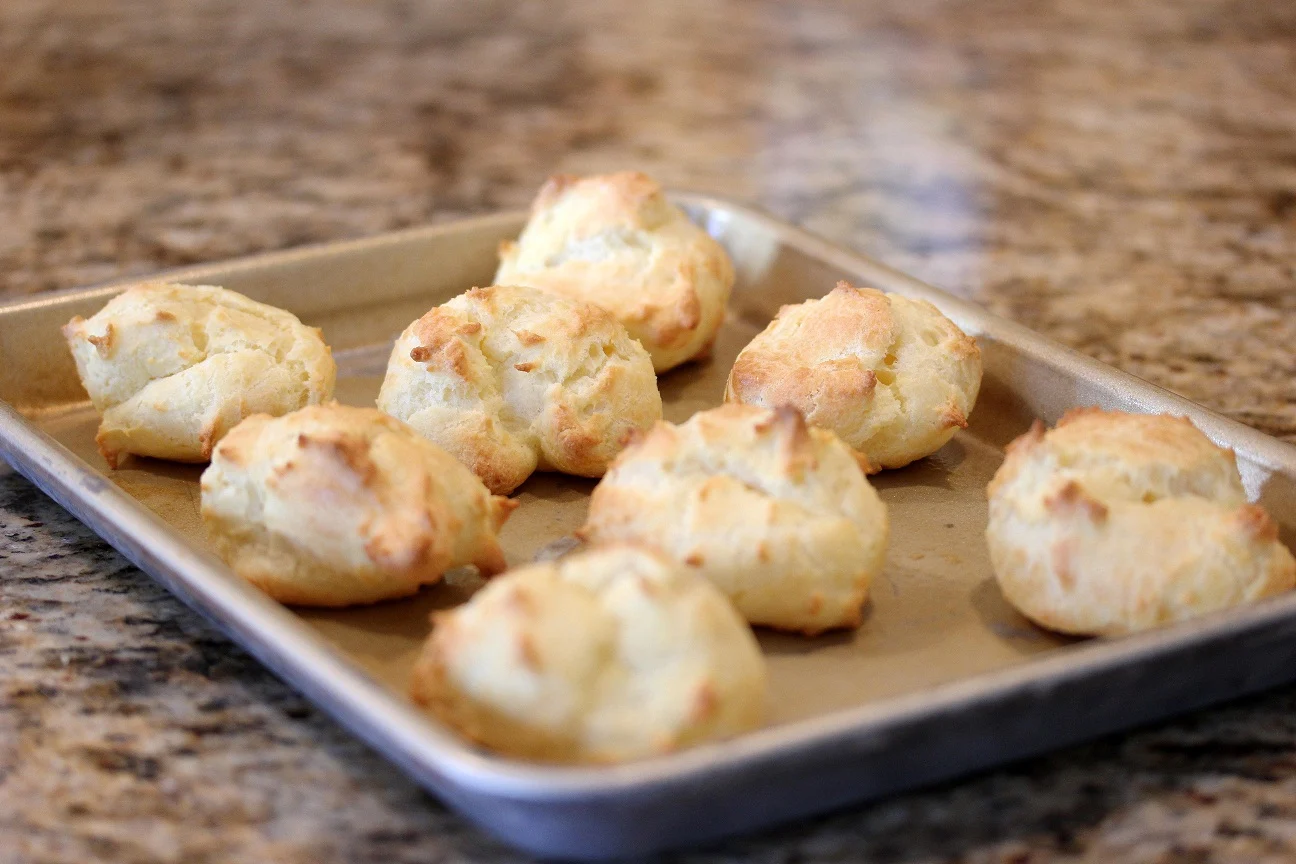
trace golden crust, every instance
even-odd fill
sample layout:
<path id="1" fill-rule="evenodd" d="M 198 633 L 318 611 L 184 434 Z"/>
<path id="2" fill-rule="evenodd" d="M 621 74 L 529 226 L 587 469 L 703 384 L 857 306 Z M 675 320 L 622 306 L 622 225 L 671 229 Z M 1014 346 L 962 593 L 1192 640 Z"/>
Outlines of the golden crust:
<path id="1" fill-rule="evenodd" d="M 528 288 L 495 286 L 474 289 L 434 309 L 410 325 L 394 345 L 377 407 L 403 420 L 460 459 L 497 494 L 509 494 L 535 470 L 551 470 L 583 476 L 601 476 L 627 436 L 661 418 L 661 401 L 649 356 L 611 316 L 597 307 Z"/>
<path id="2" fill-rule="evenodd" d="M 62 330 L 76 362 L 81 381 L 103 418 L 95 440 L 105 461 L 114 469 L 127 453 L 190 462 L 208 461 L 219 438 L 244 418 L 256 413 L 282 414 L 331 398 L 337 368 L 317 328 L 306 327 L 294 315 L 218 287 L 149 282 L 127 288 L 90 319 L 74 317 Z"/>
<path id="3" fill-rule="evenodd" d="M 861 462 L 874 469 L 897 468 L 937 451 L 960 428 L 965 428 L 978 393 L 982 372 L 980 353 L 974 341 L 929 303 L 841 282 L 825 297 L 781 309 L 773 321 L 738 355 L 726 385 L 725 400 L 771 408 L 786 404 L 798 408 L 812 425 L 830 429 L 861 455 Z"/>
<path id="4" fill-rule="evenodd" d="M 369 603 L 413 594 L 423 585 L 434 583 L 450 568 L 471 564 L 488 576 L 502 571 L 506 565 L 496 535 L 516 503 L 490 495 L 480 481 L 448 454 L 399 421 L 375 409 L 329 405 L 309 407 L 278 418 L 251 416 L 222 439 L 201 479 L 202 515 L 217 551 L 235 571 L 282 603 L 327 606 Z"/>
<path id="5" fill-rule="evenodd" d="M 648 351 L 659 373 L 707 353 L 719 328 L 734 280 L 733 267 L 722 247 L 666 198 L 659 184 L 640 172 L 623 172 L 582 178 L 565 175 L 554 176 L 543 186 L 532 205 L 532 216 L 517 242 L 506 242 L 500 246 L 501 263 L 494 280 L 500 284 L 522 284 L 595 304 L 611 312 Z"/>
<path id="6" fill-rule="evenodd" d="M 987 488 L 991 512 L 986 534 L 993 566 L 1004 596 L 1025 615 L 1046 627 L 1073 634 L 1116 634 L 1141 630 L 1271 596 L 1296 586 L 1296 561 L 1278 540 L 1277 527 L 1261 507 L 1247 502 L 1233 452 L 1217 447 L 1185 418 L 1162 415 L 1139 415 L 1088 408 L 1069 411 L 1051 431 L 1038 423 L 1007 447 L 1006 459 Z"/>
<path id="7" fill-rule="evenodd" d="M 724 597 L 703 579 L 648 549 L 624 545 L 603 548 L 513 570 L 484 587 L 468 604 L 434 615 L 434 627 L 411 676 L 411 697 L 456 730 L 486 747 L 517 757 L 551 762 L 612 763 L 658 755 L 759 726 L 765 695 L 765 663 L 752 634 Z"/>
<path id="8" fill-rule="evenodd" d="M 807 427 L 799 412 L 787 407 L 774 411 L 732 404 L 697 414 L 680 426 L 662 422 L 620 455 L 593 494 L 582 536 L 595 543 L 626 541 L 654 545 L 706 576 L 731 598 L 740 612 L 752 623 L 811 634 L 834 628 L 856 626 L 872 579 L 882 569 L 889 532 L 886 508 L 865 479 L 852 452 L 829 431 Z"/>

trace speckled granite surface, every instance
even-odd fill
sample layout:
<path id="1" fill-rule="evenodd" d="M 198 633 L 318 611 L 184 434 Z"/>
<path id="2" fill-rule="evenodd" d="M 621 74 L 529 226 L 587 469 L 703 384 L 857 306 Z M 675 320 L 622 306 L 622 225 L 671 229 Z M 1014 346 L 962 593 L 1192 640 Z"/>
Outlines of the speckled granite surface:
<path id="1" fill-rule="evenodd" d="M 775 3 L 728 0 L 538 4 L 323 0 L 313 3 L 6 1 L 0 21 L 0 295 L 15 296 L 183 264 L 523 204 L 548 172 L 639 166 L 671 183 L 744 199 L 981 302 L 1086 351 L 1288 440 L 1296 437 L 1296 5 L 1274 1 Z M 0 859 L 19 862 L 402 861 L 505 860 L 512 856 L 447 812 L 258 667 L 19 477 L 0 476 Z M 1296 690 L 1288 690 L 952 785 L 693 853 L 692 861 L 1275 861 L 1296 858 Z"/>

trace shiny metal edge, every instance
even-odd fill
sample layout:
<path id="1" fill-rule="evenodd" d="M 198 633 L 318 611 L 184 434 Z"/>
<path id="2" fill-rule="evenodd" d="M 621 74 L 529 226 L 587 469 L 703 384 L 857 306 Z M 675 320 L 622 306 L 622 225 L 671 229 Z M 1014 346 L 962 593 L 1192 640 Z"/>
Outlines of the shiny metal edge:
<path id="1" fill-rule="evenodd" d="M 1142 664 L 1147 667 L 1270 631 L 1296 655 L 1296 595 L 1117 640 L 1095 640 L 1048 657 L 911 694 L 638 763 L 601 768 L 563 768 L 515 762 L 475 751 L 368 677 L 289 612 L 231 575 L 218 559 L 187 544 L 162 521 L 57 442 L 0 401 L 0 452 L 14 467 L 130 559 L 353 732 L 474 819 L 519 846 L 542 854 L 597 858 L 637 853 L 717 836 L 973 770 L 1207 703 L 1219 697 L 1208 690 L 1113 721 L 1082 724 L 1028 741 L 1010 741 L 907 777 L 880 777 L 843 795 L 823 795 L 804 806 L 760 807 L 667 837 L 636 834 L 624 822 L 655 802 L 691 799 L 702 788 L 735 788 L 768 770 L 786 773 L 789 765 L 852 764 L 917 724 L 944 721 L 1095 682 Z M 971 332 L 985 335 L 1148 410 L 1188 415 L 1218 443 L 1242 451 L 1271 470 L 1296 476 L 1296 448 L 1071 350 L 941 290 L 752 209 L 702 195 L 674 195 L 676 201 L 704 214 L 730 214 L 762 225 L 784 242 L 878 287 L 928 299 Z M 353 240 L 168 271 L 151 278 L 196 280 L 209 272 L 260 268 L 346 248 L 372 248 L 471 226 L 516 221 L 518 214 L 506 213 Z M 1290 674 L 1251 669 L 1221 692 L 1231 696 L 1296 677 L 1295 667 Z M 114 291 L 128 280 L 4 304 L 0 312 Z M 611 832 L 596 823 L 614 817 Z M 850 755 L 863 741 L 866 754 Z M 538 825 L 547 813 L 556 821 Z"/>

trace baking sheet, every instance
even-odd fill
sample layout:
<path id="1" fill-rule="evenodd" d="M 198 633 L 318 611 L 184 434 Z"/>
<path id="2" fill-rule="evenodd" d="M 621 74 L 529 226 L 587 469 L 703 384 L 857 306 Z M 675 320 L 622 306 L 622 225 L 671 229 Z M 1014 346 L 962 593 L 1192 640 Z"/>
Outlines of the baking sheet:
<path id="1" fill-rule="evenodd" d="M 893 529 L 886 568 L 875 582 L 860 629 L 812 638 L 757 631 L 770 663 L 769 725 L 790 722 L 1014 664 L 1069 643 L 1030 625 L 1004 602 L 993 580 L 982 535 L 986 518 L 984 488 L 1003 457 L 999 444 L 979 438 L 976 411 L 971 426 L 933 457 L 905 469 L 875 475 L 871 480 L 888 505 Z M 404 695 L 410 670 L 428 630 L 429 613 L 470 596 L 473 579 L 455 578 L 455 584 L 428 588 L 414 598 L 343 610 L 296 609 L 297 614 L 386 685 Z M 130 460 L 118 471 L 108 471 L 94 447 L 98 416 L 88 405 L 41 418 L 39 425 L 196 545 L 207 546 L 199 515 L 198 467 L 155 460 Z M 509 562 L 530 562 L 540 550 L 582 525 L 594 480 L 543 473 L 530 479 L 516 494 L 521 503 L 500 536 Z M 662 377 L 666 419 L 679 423 L 698 410 L 719 404 L 732 360 L 763 323 L 731 316 L 709 362 Z M 340 355 L 338 400 L 353 405 L 373 405 L 387 354 L 385 346 Z"/>
<path id="2" fill-rule="evenodd" d="M 678 421 L 720 402 L 728 370 L 739 350 L 783 304 L 826 293 L 839 277 L 933 299 L 983 345 L 987 376 L 970 426 L 930 459 L 870 478 L 891 511 L 892 537 L 886 567 L 874 584 L 860 629 L 812 638 L 757 631 L 771 669 L 766 728 L 737 740 L 658 760 L 610 769 L 568 769 L 522 765 L 472 751 L 412 709 L 404 697 L 410 667 L 429 628 L 428 613 L 470 597 L 476 578 L 462 573 L 409 599 L 349 610 L 281 610 L 211 560 L 198 515 L 200 467 L 137 458 L 110 472 L 93 446 L 97 417 L 86 401 L 56 329 L 73 314 L 92 314 L 114 291 L 109 287 L 0 308 L 0 393 L 29 423 L 0 416 L 0 440 L 21 470 L 299 686 L 432 788 L 514 842 L 537 851 L 591 857 L 644 851 L 742 828 L 941 776 L 1295 676 L 1269 659 L 1223 681 L 1203 667 L 1178 671 L 1184 695 L 1165 705 L 1159 690 L 1129 677 L 1160 650 L 1201 651 L 1223 638 L 1243 663 L 1258 633 L 1286 634 L 1296 617 L 1287 599 L 1142 637 L 1107 642 L 1067 639 L 1036 628 L 1009 607 L 994 584 L 983 539 L 986 485 L 1002 458 L 1003 445 L 1039 415 L 1050 421 L 1075 403 L 1188 413 L 1216 439 L 1236 447 L 1249 490 L 1270 507 L 1289 545 L 1296 533 L 1293 449 L 1076 355 L 892 271 L 730 204 L 686 198 L 692 213 L 731 249 L 740 281 L 711 360 L 670 372 L 660 380 L 667 419 Z M 373 404 L 392 339 L 412 318 L 472 285 L 489 283 L 497 241 L 516 232 L 520 216 L 502 216 L 187 271 L 172 278 L 223 285 L 288 309 L 323 328 L 339 362 L 338 399 L 351 404 Z M 521 503 L 501 535 L 509 562 L 525 563 L 582 524 L 593 481 L 542 473 L 518 491 Z M 1039 697 L 1070 679 L 1093 685 L 1097 667 L 1120 671 L 1135 684 L 1124 709 L 1077 724 L 1072 703 Z M 1035 688 L 1032 731 L 1019 740 L 987 742 L 976 727 L 1023 693 Z M 900 728 L 915 736 L 938 716 L 954 725 L 938 734 L 954 756 L 928 764 L 941 751 L 928 739 L 925 754 L 888 746 L 882 728 Z M 792 779 L 754 803 L 756 788 L 740 779 L 775 763 Z M 856 771 L 826 790 L 798 793 L 796 783 L 833 784 L 826 761 Z M 131 500 L 162 520 L 153 529 L 125 524 Z M 375 709 L 338 703 L 365 693 Z M 1284 634 L 1278 656 L 1296 659 L 1296 650 Z M 280 621 L 271 635 L 252 613 Z M 664 794 L 692 782 L 692 798 Z M 166 560 L 159 547 L 194 558 Z"/>

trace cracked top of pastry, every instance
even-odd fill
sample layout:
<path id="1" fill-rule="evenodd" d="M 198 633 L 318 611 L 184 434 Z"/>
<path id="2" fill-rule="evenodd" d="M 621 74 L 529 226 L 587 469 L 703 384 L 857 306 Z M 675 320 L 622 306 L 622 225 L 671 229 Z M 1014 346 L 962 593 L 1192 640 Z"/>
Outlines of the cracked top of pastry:
<path id="1" fill-rule="evenodd" d="M 980 353 L 975 342 L 928 302 L 841 282 L 825 297 L 781 308 L 776 318 L 739 354 L 727 382 L 725 400 L 771 408 L 789 404 L 803 413 L 810 424 L 834 431 L 875 469 L 897 468 L 937 451 L 966 423 L 978 394 L 982 373 Z"/>
<path id="2" fill-rule="evenodd" d="M 96 440 L 104 458 L 113 468 L 125 453 L 192 462 L 208 460 L 221 437 L 246 417 L 256 413 L 279 415 L 331 398 L 337 367 L 318 329 L 304 325 L 292 314 L 219 287 L 157 282 L 136 284 L 115 297 L 90 319 L 75 317 L 62 329 L 77 364 L 79 376 L 102 420 Z"/>
<path id="3" fill-rule="evenodd" d="M 661 400 L 649 355 L 609 314 L 594 306 L 529 288 L 495 286 L 473 289 L 428 312 L 407 328 L 394 345 L 377 407 L 405 421 L 469 466 L 495 494 L 508 494 L 536 470 L 550 470 L 582 476 L 601 476 L 632 433 L 648 428 L 661 417 Z"/>
<path id="4" fill-rule="evenodd" d="M 1039 423 L 1008 446 L 1005 460 L 988 487 L 989 517 L 986 535 L 994 569 L 1003 595 L 1023 614 L 1046 627 L 1068 633 L 1110 635 L 1146 629 L 1288 591 L 1296 584 L 1296 562 L 1278 538 L 1278 526 L 1261 506 L 1248 502 L 1233 453 L 1216 446 L 1186 418 L 1081 408 L 1067 412 L 1050 431 Z"/>
<path id="5" fill-rule="evenodd" d="M 423 585 L 438 582 L 447 569 L 471 563 L 487 576 L 502 571 L 506 564 L 496 535 L 516 503 L 493 495 L 457 460 L 396 419 L 373 409 L 330 404 L 306 408 L 280 417 L 250 416 L 221 441 L 201 479 L 202 515 L 216 550 L 238 574 L 283 603 L 342 606 L 410 596 Z"/>
<path id="6" fill-rule="evenodd" d="M 649 544 L 699 571 L 725 592 L 750 623 L 807 633 L 858 625 L 870 584 L 882 569 L 889 537 L 889 522 L 885 505 L 863 475 L 851 450 L 829 431 L 808 427 L 797 410 L 786 406 L 774 411 L 732 404 L 697 413 L 683 424 L 658 423 L 642 440 L 627 447 L 592 493 L 586 524 L 579 533 L 592 543 L 629 542 Z"/>
<path id="7" fill-rule="evenodd" d="M 464 605 L 435 615 L 433 631 L 411 676 L 412 696 L 456 729 L 488 747 L 515 756 L 553 762 L 608 763 L 653 756 L 745 731 L 760 724 L 766 689 L 765 663 L 753 635 L 724 597 L 701 577 L 641 546 L 613 545 L 515 569 L 491 582 Z"/>

